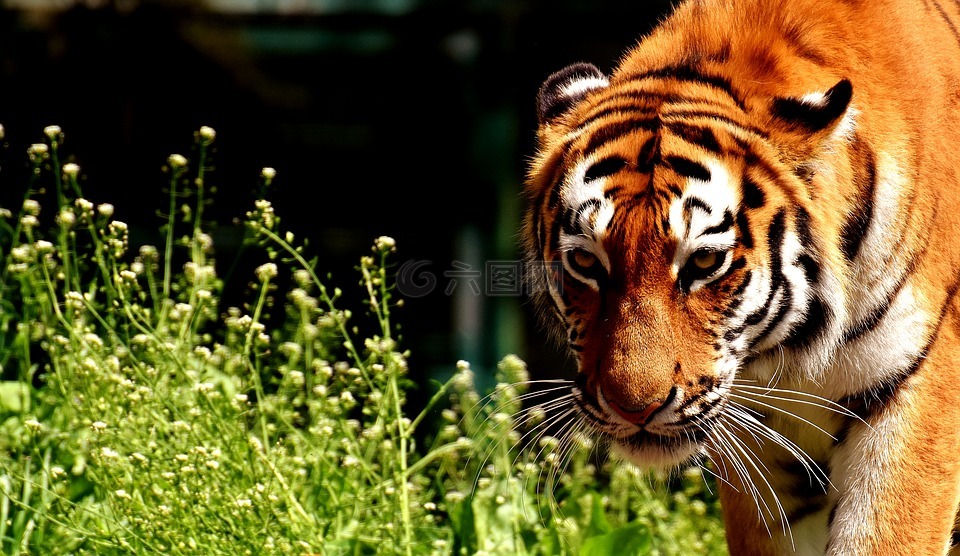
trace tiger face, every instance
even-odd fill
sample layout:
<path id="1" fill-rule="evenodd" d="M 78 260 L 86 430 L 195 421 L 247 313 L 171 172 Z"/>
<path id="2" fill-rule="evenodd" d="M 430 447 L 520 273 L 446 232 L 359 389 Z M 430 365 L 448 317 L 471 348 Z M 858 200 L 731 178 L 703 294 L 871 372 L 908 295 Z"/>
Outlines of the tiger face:
<path id="1" fill-rule="evenodd" d="M 904 554 L 946 554 L 960 537 L 954 526 L 960 506 L 960 365 L 960 164 L 960 4 L 935 0 L 693 0 L 683 2 L 653 31 L 628 51 L 608 76 L 589 64 L 575 64 L 548 77 L 538 93 L 538 148 L 527 172 L 524 236 L 531 291 L 536 292 L 544 319 L 579 362 L 571 394 L 548 407 L 562 407 L 571 398 L 579 409 L 569 430 L 579 431 L 584 420 L 632 461 L 645 467 L 694 462 L 715 473 L 731 555 L 898 556 Z"/>
<path id="2" fill-rule="evenodd" d="M 824 302 L 826 280 L 819 261 L 824 257 L 811 233 L 801 165 L 791 167 L 781 148 L 747 115 L 743 100 L 700 75 L 682 79 L 652 75 L 632 76 L 612 82 L 592 65 L 576 64 L 553 75 L 542 86 L 539 97 L 542 148 L 528 179 L 532 210 L 527 220 L 527 256 L 532 266 L 548 315 L 579 364 L 574 399 L 585 418 L 630 458 L 645 465 L 672 466 L 698 454 L 727 415 L 734 383 L 747 364 L 784 345 L 799 349 L 813 337 L 811 330 L 829 325 Z M 768 115 L 817 140 L 839 133 L 853 92 L 849 82 L 842 81 L 816 96 L 770 99 Z"/>

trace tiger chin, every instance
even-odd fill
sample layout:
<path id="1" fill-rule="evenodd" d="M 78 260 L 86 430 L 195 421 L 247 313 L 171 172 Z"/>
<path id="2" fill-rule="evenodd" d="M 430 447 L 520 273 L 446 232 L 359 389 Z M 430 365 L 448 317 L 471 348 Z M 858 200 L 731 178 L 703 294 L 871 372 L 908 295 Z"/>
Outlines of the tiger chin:
<path id="1" fill-rule="evenodd" d="M 526 210 L 523 231 L 528 277 L 544 318 L 579 364 L 571 394 L 578 416 L 634 463 L 645 466 L 673 466 L 696 460 L 716 475 L 732 554 L 929 555 L 950 552 L 960 495 L 960 156 L 960 4 L 941 0 L 698 0 L 685 3 L 627 52 L 610 73 L 582 61 L 548 76 L 538 92 L 538 143 L 525 180 Z"/>

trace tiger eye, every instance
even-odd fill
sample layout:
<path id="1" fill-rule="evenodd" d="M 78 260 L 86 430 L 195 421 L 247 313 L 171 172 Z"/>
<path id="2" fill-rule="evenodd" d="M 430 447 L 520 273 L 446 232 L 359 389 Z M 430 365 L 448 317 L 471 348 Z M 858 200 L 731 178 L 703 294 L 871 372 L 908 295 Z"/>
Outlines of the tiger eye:
<path id="1" fill-rule="evenodd" d="M 596 256 L 589 252 L 578 249 L 573 252 L 573 260 L 576 265 L 582 268 L 589 268 L 596 264 L 597 260 Z"/>
<path id="2" fill-rule="evenodd" d="M 716 264 L 718 256 L 717 252 L 706 252 L 697 254 L 692 257 L 692 261 L 698 268 L 706 270 L 712 267 Z"/>

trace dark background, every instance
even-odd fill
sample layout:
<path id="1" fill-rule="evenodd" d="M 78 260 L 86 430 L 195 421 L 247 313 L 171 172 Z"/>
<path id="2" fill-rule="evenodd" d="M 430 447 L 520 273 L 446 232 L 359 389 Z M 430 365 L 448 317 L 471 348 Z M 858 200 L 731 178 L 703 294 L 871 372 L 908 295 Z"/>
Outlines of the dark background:
<path id="1" fill-rule="evenodd" d="M 117 218 L 131 224 L 133 245 L 157 241 L 158 209 L 166 204 L 162 167 L 169 153 L 189 154 L 194 132 L 203 124 L 218 131 L 211 183 L 218 188 L 212 210 L 218 265 L 227 267 L 236 261 L 242 230 L 230 222 L 252 206 L 261 167 L 272 166 L 279 172 L 270 196 L 285 228 L 310 241 L 309 253 L 319 256 L 321 271 L 333 273 L 333 284 L 352 292 L 359 276 L 353 269 L 379 234 L 397 239 L 396 265 L 419 260 L 437 279 L 437 288 L 426 296 L 409 298 L 398 316 L 414 372 L 436 377 L 452 372 L 457 359 L 468 359 L 483 377 L 506 352 L 526 358 L 535 379 L 569 372 L 569 362 L 545 339 L 523 297 L 486 296 L 486 261 L 516 260 L 523 177 L 535 130 L 534 100 L 538 86 L 549 73 L 575 61 L 591 61 L 605 71 L 670 8 L 666 0 L 619 2 L 577 1 L 260 0 L 65 2 L 18 0 L 0 9 L 0 116 L 8 146 L 1 170 L 0 205 L 17 209 L 26 179 L 28 144 L 41 141 L 44 125 L 59 124 L 67 137 L 63 149 L 82 167 L 84 194 L 94 202 L 113 202 Z M 463 279 L 445 295 L 454 261 L 479 272 L 477 296 Z M 248 276 L 229 280 L 226 296 L 239 296 Z"/>

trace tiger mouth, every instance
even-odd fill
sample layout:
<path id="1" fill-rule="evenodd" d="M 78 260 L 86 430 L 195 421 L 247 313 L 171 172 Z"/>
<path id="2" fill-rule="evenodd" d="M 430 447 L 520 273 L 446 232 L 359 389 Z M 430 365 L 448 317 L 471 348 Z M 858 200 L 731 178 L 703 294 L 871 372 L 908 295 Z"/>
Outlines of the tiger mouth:
<path id="1" fill-rule="evenodd" d="M 578 376 L 572 392 L 575 403 L 580 413 L 597 432 L 619 446 L 637 451 L 655 450 L 661 453 L 676 453 L 678 459 L 686 459 L 686 455 L 691 451 L 703 447 L 707 443 L 716 422 L 720 419 L 722 411 L 711 411 L 689 417 L 682 418 L 655 432 L 641 426 L 617 422 L 609 416 L 611 412 L 604 409 L 600 400 L 591 395 L 586 388 L 586 380 Z"/>

